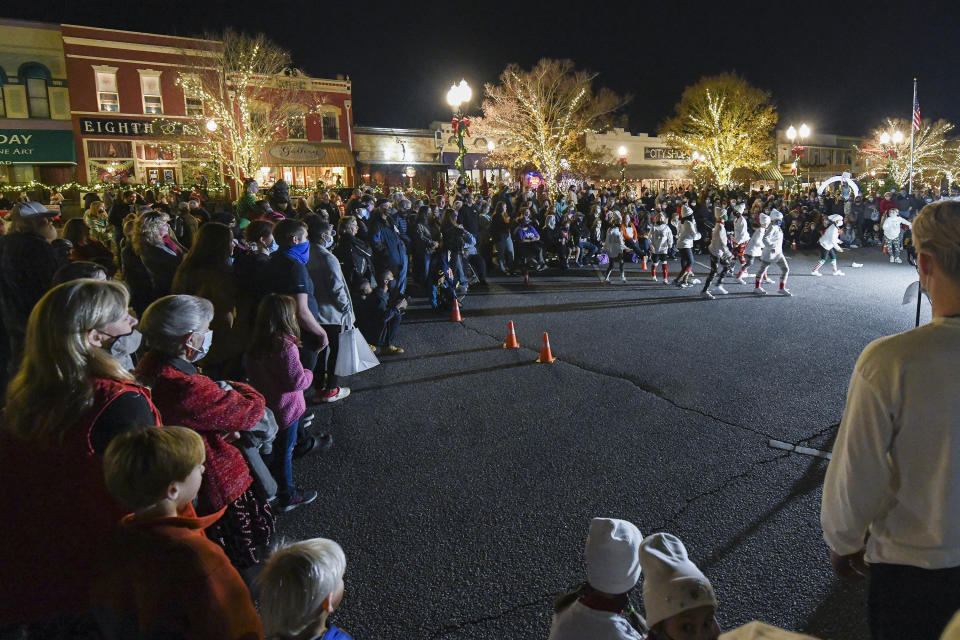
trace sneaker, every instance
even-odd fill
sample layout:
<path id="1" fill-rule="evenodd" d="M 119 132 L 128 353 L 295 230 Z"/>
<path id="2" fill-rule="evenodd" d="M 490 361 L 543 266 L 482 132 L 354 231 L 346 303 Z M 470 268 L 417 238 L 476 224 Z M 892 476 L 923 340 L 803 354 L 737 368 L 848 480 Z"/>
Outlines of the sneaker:
<path id="1" fill-rule="evenodd" d="M 784 288 L 780 288 L 779 290 L 779 294 L 781 295 L 790 297 L 792 294 L 789 289 Z"/>
<path id="2" fill-rule="evenodd" d="M 693 278 L 690 282 L 691 284 L 696 285 L 701 283 L 701 280 L 696 278 Z"/>
<path id="3" fill-rule="evenodd" d="M 317 446 L 317 439 L 311 435 L 306 438 L 298 441 L 294 447 L 292 456 L 294 459 L 298 459 L 315 450 Z"/>
<path id="4" fill-rule="evenodd" d="M 603 281 L 605 283 L 609 283 L 610 281 L 610 273 L 607 273 L 604 278 Z"/>
<path id="5" fill-rule="evenodd" d="M 773 280 L 772 280 L 768 277 L 765 275 L 762 280 L 762 283 L 773 283 Z"/>
<path id="6" fill-rule="evenodd" d="M 722 285 L 718 285 L 715 287 L 715 291 L 719 293 L 724 295 L 728 294 L 728 292 Z"/>
<path id="7" fill-rule="evenodd" d="M 701 298 L 712 300 L 716 297 L 708 291 L 702 291 L 700 295 L 701 295 Z"/>
<path id="8" fill-rule="evenodd" d="M 820 270 L 813 270 L 811 273 L 812 276 L 821 277 L 822 277 L 823 274 L 818 271 Z"/>
<path id="9" fill-rule="evenodd" d="M 316 500 L 318 496 L 318 492 L 314 490 L 304 491 L 297 489 L 292 496 L 286 499 L 280 499 L 279 504 L 281 512 L 288 512 L 300 507 L 311 503 Z"/>
<path id="10" fill-rule="evenodd" d="M 755 274 L 752 274 L 746 271 L 744 271 L 741 275 L 741 277 L 745 278 L 750 279 L 755 277 Z"/>
<path id="11" fill-rule="evenodd" d="M 835 270 L 832 275 L 835 276 L 844 276 L 845 274 L 843 271 L 839 270 Z"/>
<path id="12" fill-rule="evenodd" d="M 902 264 L 903 260 L 899 257 L 898 256 L 895 260 L 896 263 L 898 264 Z"/>
<path id="13" fill-rule="evenodd" d="M 653 282 L 657 282 L 659 281 L 657 276 L 655 275 L 653 275 L 652 278 Z"/>
<path id="14" fill-rule="evenodd" d="M 694 286 L 694 284 L 687 282 L 686 282 L 679 285 L 683 288 L 689 288 Z"/>
<path id="15" fill-rule="evenodd" d="M 743 277 L 739 277 L 735 280 L 740 284 L 743 285 L 747 284 Z"/>
<path id="16" fill-rule="evenodd" d="M 889 261 L 890 263 L 894 263 L 896 261 L 894 257 L 892 255 L 889 257 Z"/>
<path id="17" fill-rule="evenodd" d="M 664 278 L 663 280 L 663 284 L 668 286 L 670 285 L 670 281 L 668 279 Z"/>
<path id="18" fill-rule="evenodd" d="M 383 349 L 383 355 L 391 355 L 400 354 L 404 353 L 404 349 L 394 345 L 389 345 Z"/>
<path id="19" fill-rule="evenodd" d="M 622 282 L 626 283 L 627 282 L 627 278 L 626 277 L 622 272 L 621 277 Z"/>
<path id="20" fill-rule="evenodd" d="M 317 394 L 318 400 L 323 403 L 332 403 L 347 397 L 351 392 L 349 388 L 345 387 L 338 387 L 328 391 L 325 393 L 321 392 Z"/>
<path id="21" fill-rule="evenodd" d="M 754 294 L 762 296 L 764 296 L 768 293 L 761 287 L 755 287 L 754 290 Z"/>

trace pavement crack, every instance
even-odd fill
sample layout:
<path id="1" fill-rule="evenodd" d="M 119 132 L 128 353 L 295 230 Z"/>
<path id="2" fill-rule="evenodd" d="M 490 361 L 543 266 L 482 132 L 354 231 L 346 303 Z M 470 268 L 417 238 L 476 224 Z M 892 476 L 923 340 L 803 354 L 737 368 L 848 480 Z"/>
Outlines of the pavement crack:
<path id="1" fill-rule="evenodd" d="M 654 530 L 661 530 L 665 529 L 672 524 L 676 524 L 676 520 L 685 512 L 697 501 L 701 499 L 721 492 L 725 490 L 733 483 L 740 479 L 745 477 L 753 472 L 758 467 L 775 462 L 783 459 L 789 457 L 790 452 L 785 452 L 774 457 L 754 462 L 746 469 L 729 477 L 717 485 L 709 489 L 704 490 L 684 499 L 684 504 L 668 517 L 661 526 L 654 527 Z"/>
<path id="2" fill-rule="evenodd" d="M 777 439 L 776 437 L 759 429 L 731 421 L 706 411 L 693 407 L 684 406 L 671 398 L 662 390 L 645 384 L 628 376 L 593 368 L 565 357 L 558 360 L 587 372 L 621 380 L 629 383 L 644 392 L 652 395 L 680 410 L 693 413 L 721 423 L 725 425 L 763 436 L 768 439 Z M 463 327 L 479 335 L 491 338 L 501 343 L 498 337 L 479 330 L 466 324 L 466 322 L 460 321 Z M 539 352 L 528 347 L 520 347 L 538 354 Z"/>
<path id="3" fill-rule="evenodd" d="M 819 430 L 810 436 L 798 441 L 796 444 L 807 443 L 816 438 L 823 435 L 832 430 L 839 428 L 841 422 L 836 422 L 825 427 Z"/>
<path id="4" fill-rule="evenodd" d="M 446 625 L 431 636 L 431 638 L 440 638 L 446 636 L 451 633 L 464 628 L 470 626 L 499 619 L 504 616 L 533 606 L 551 602 L 556 596 L 556 594 L 549 594 L 536 599 L 516 605 L 512 607 L 493 614 L 470 619 L 465 621 Z"/>

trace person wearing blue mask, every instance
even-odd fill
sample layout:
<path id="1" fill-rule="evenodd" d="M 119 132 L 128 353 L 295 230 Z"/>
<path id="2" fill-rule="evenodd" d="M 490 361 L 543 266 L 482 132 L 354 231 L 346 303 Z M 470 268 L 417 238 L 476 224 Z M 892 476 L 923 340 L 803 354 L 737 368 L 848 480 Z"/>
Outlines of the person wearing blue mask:
<path id="1" fill-rule="evenodd" d="M 302 346 L 300 350 L 301 363 L 305 369 L 315 370 L 321 352 L 328 348 L 330 340 L 319 320 L 319 310 L 313 281 L 307 269 L 311 248 L 306 227 L 303 222 L 293 219 L 287 219 L 280 222 L 274 227 L 273 234 L 278 246 L 278 250 L 271 254 L 266 279 L 270 284 L 270 292 L 293 296 L 297 305 L 297 318 L 300 326 Z M 307 401 L 333 402 L 347 397 L 350 392 L 347 388 L 334 387 L 322 390 Z"/>

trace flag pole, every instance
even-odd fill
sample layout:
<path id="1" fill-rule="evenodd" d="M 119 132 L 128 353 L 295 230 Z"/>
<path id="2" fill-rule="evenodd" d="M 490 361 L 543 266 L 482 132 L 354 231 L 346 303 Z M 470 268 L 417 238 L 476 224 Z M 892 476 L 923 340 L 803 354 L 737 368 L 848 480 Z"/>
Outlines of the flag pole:
<path id="1" fill-rule="evenodd" d="M 914 125 L 915 112 L 917 103 L 917 78 L 914 78 L 913 95 L 913 101 L 911 107 L 911 124 L 910 128 L 911 132 L 910 151 L 910 168 L 909 179 L 908 194 L 912 195 L 913 178 L 914 170 L 914 133 L 916 128 Z"/>

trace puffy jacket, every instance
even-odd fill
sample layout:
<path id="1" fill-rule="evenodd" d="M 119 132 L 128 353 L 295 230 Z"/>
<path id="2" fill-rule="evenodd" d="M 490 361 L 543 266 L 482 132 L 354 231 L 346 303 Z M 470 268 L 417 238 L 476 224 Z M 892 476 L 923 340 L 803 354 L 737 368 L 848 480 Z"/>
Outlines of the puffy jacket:
<path id="1" fill-rule="evenodd" d="M 650 238 L 650 251 L 654 254 L 666 254 L 673 243 L 674 238 L 673 233 L 669 226 L 665 223 L 660 225 L 655 226 L 652 230 Z"/>
<path id="2" fill-rule="evenodd" d="M 897 215 L 892 215 L 884 220 L 882 224 L 884 235 L 887 239 L 892 240 L 899 238 L 902 230 L 901 225 L 912 227 L 912 223 Z"/>
<path id="3" fill-rule="evenodd" d="M 837 226 L 831 222 L 821 235 L 819 241 L 820 246 L 827 250 L 835 249 L 839 244 L 839 230 Z"/>
<path id="4" fill-rule="evenodd" d="M 697 228 L 694 218 L 687 218 L 682 224 L 679 231 L 677 244 L 678 248 L 688 249 L 693 247 L 693 243 L 702 237 Z M 689 206 L 684 208 L 689 211 Z"/>
<path id="5" fill-rule="evenodd" d="M 711 236 L 711 241 L 709 247 L 711 255 L 720 258 L 733 256 L 727 245 L 727 235 L 724 223 L 717 223 L 714 226 Z"/>
<path id="6" fill-rule="evenodd" d="M 623 239 L 623 235 L 619 227 L 611 227 L 607 232 L 604 244 L 604 250 L 610 258 L 615 258 L 619 257 L 625 248 Z"/>
<path id="7" fill-rule="evenodd" d="M 779 259 L 782 255 L 783 232 L 779 225 L 771 223 L 766 230 L 763 237 L 763 247 L 761 260 L 765 262 L 773 262 Z"/>
<path id="8" fill-rule="evenodd" d="M 741 215 L 734 220 L 734 231 L 733 242 L 736 244 L 741 244 L 749 241 L 750 237 L 747 216 Z"/>
<path id="9" fill-rule="evenodd" d="M 762 227 L 758 227 L 748 241 L 745 250 L 745 254 L 755 257 L 759 257 L 763 251 L 763 241 L 766 229 Z"/>

